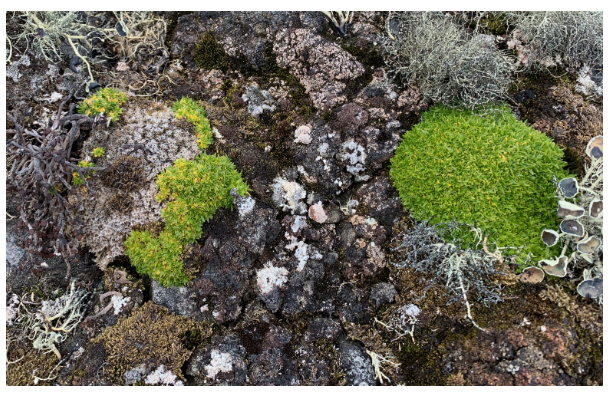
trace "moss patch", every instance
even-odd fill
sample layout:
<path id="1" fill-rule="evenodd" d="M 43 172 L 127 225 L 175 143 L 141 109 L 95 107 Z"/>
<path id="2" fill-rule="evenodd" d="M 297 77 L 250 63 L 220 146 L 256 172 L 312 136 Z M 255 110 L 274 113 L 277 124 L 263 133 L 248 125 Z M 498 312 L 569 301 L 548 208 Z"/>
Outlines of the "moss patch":
<path id="1" fill-rule="evenodd" d="M 566 176 L 561 159 L 564 153 L 543 134 L 516 120 L 507 106 L 498 107 L 490 115 L 482 116 L 466 111 L 453 110 L 443 106 L 437 106 L 424 114 L 423 121 L 403 136 L 403 140 L 391 162 L 390 176 L 399 193 L 404 206 L 417 218 L 432 216 L 432 223 L 448 222 L 453 219 L 470 224 L 477 222 L 485 234 L 491 234 L 500 246 L 524 247 L 520 253 L 522 257 L 531 252 L 535 259 L 542 259 L 550 253 L 539 239 L 541 229 L 553 227 L 556 223 L 553 175 L 560 179 Z M 470 242 L 469 234 L 458 235 Z"/>
<path id="2" fill-rule="evenodd" d="M 172 314 L 165 308 L 148 302 L 134 312 L 130 317 L 121 318 L 116 325 L 107 329 L 103 334 L 91 341 L 103 344 L 107 354 L 107 361 L 110 365 L 106 371 L 108 375 L 114 382 L 123 383 L 123 374 L 141 364 L 145 364 L 148 368 L 155 369 L 162 364 L 183 380 L 181 368 L 188 359 L 195 346 L 202 343 L 212 332 L 210 324 L 198 324 L 183 317 Z"/>
<path id="3" fill-rule="evenodd" d="M 36 382 L 35 378 L 45 379 L 49 377 L 57 376 L 59 369 L 54 369 L 58 362 L 56 357 L 51 353 L 45 354 L 27 347 L 22 347 L 12 344 L 7 353 L 7 361 L 20 361 L 7 365 L 6 372 L 6 386 L 24 386 L 39 385 L 48 386 L 52 385 L 54 380 L 50 380 L 44 381 L 40 380 Z"/>
<path id="4" fill-rule="evenodd" d="M 205 33 L 195 47 L 193 59 L 200 68 L 207 70 L 217 69 L 225 72 L 228 70 L 230 63 L 230 59 L 222 47 L 211 33 Z"/>

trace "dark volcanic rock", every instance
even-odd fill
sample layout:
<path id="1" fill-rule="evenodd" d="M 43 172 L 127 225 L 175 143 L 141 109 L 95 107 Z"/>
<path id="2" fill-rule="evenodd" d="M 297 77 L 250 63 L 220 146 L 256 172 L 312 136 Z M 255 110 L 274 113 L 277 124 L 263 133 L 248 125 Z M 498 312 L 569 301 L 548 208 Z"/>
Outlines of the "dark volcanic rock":
<path id="1" fill-rule="evenodd" d="M 352 341 L 344 339 L 338 342 L 341 359 L 341 365 L 346 375 L 346 384 L 356 386 L 372 386 L 376 385 L 374 370 L 370 358 L 363 347 Z"/>
<path id="2" fill-rule="evenodd" d="M 217 336 L 213 337 L 210 343 L 203 348 L 195 351 L 187 364 L 186 370 L 186 374 L 193 377 L 196 383 L 200 385 L 220 384 L 227 385 L 244 385 L 247 375 L 247 366 L 245 361 L 246 351 L 236 334 L 226 334 L 223 336 Z"/>

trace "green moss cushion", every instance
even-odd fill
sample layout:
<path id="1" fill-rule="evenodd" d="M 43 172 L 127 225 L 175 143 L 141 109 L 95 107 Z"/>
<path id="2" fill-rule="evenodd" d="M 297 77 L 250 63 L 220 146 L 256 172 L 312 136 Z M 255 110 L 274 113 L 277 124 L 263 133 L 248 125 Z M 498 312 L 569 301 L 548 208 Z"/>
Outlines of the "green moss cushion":
<path id="1" fill-rule="evenodd" d="M 499 246 L 525 247 L 520 255 L 524 256 L 531 251 L 536 258 L 550 253 L 542 243 L 539 236 L 543 228 L 555 228 L 556 220 L 553 175 L 560 179 L 568 175 L 563 169 L 562 152 L 548 137 L 514 118 L 507 106 L 499 106 L 487 111 L 487 115 L 479 115 L 467 110 L 461 111 L 438 105 L 425 113 L 421 122 L 403 135 L 403 140 L 391 161 L 390 175 L 405 207 L 417 218 L 432 218 L 432 223 L 447 222 L 453 219 L 472 224 L 476 222 L 485 234 L 491 234 L 490 240 L 497 239 Z"/>

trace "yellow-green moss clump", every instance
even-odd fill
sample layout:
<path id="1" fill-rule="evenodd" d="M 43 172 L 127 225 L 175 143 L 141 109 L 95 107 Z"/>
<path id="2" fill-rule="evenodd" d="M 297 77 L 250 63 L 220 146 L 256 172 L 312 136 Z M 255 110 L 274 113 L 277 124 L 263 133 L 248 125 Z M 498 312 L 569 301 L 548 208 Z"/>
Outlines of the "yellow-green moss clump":
<path id="1" fill-rule="evenodd" d="M 105 149 L 102 147 L 96 147 L 96 148 L 92 150 L 92 156 L 97 158 L 98 157 L 103 157 L 101 156 L 105 155 Z"/>
<path id="2" fill-rule="evenodd" d="M 191 99 L 187 97 L 183 97 L 175 103 L 172 109 L 174 111 L 176 118 L 181 118 L 185 117 L 187 121 L 191 122 L 196 128 L 198 140 L 197 141 L 198 145 L 201 150 L 205 150 L 212 142 L 212 134 L 210 124 L 206 117 L 206 113 L 204 108 L 200 106 Z"/>
<path id="3" fill-rule="evenodd" d="M 72 177 L 73 175 L 72 184 L 76 186 L 83 185 L 85 184 L 84 180 L 81 178 L 77 172 L 73 172 Z M 82 168 L 92 167 L 96 167 L 97 166 L 93 163 L 86 161 L 78 161 L 78 166 Z M 85 179 L 89 179 L 91 175 L 84 173 Z M 95 172 L 91 172 L 92 175 Z"/>
<path id="4" fill-rule="evenodd" d="M 14 342 L 8 349 L 7 356 L 7 360 L 14 362 L 7 365 L 6 372 L 6 386 L 18 386 L 41 385 L 49 386 L 53 384 L 54 379 L 60 370 L 57 366 L 58 362 L 54 354 L 50 353 L 45 354 L 33 349 L 28 346 L 16 345 Z"/>
<path id="5" fill-rule="evenodd" d="M 134 230 L 125 242 L 126 250 L 132 264 L 140 274 L 147 275 L 156 280 L 163 286 L 185 286 L 189 279 L 184 271 L 181 255 L 184 246 L 195 241 L 201 236 L 203 223 L 209 220 L 220 207 L 231 208 L 233 200 L 229 193 L 235 187 L 240 195 L 248 195 L 248 187 L 228 157 L 203 154 L 198 155 L 194 160 L 177 159 L 173 166 L 165 169 L 157 178 L 156 183 L 160 190 L 156 198 L 160 202 L 169 200 L 166 207 L 160 213 L 165 222 L 165 229 L 157 236 L 152 234 L 147 230 Z M 184 116 L 197 127 L 200 147 L 207 147 L 211 141 L 211 134 L 204 110 L 190 99 L 184 97 L 174 105 L 177 116 Z M 205 131 L 209 131 L 209 136 L 205 135 Z"/>
<path id="6" fill-rule="evenodd" d="M 126 94 L 115 89 L 109 88 L 104 88 L 83 101 L 79 107 L 79 113 L 84 114 L 88 116 L 97 115 L 104 113 L 109 123 L 112 121 L 117 121 L 122 111 L 120 107 L 127 99 Z"/>
<path id="7" fill-rule="evenodd" d="M 103 344 L 107 355 L 106 361 L 111 365 L 105 370 L 113 381 L 123 384 L 123 377 L 124 373 L 143 364 L 149 369 L 155 370 L 161 365 L 184 381 L 181 368 L 191 355 L 191 350 L 195 345 L 189 343 L 194 333 L 198 333 L 200 342 L 203 337 L 211 335 L 211 329 L 202 331 L 202 325 L 178 315 L 171 314 L 166 308 L 156 305 L 149 301 L 141 307 L 135 310 L 131 316 L 119 319 L 117 324 L 106 329 L 103 334 L 92 340 L 92 342 Z"/>
<path id="8" fill-rule="evenodd" d="M 556 204 L 552 179 L 554 175 L 559 179 L 566 177 L 568 173 L 563 170 L 562 151 L 545 135 L 516 120 L 507 106 L 498 106 L 485 117 L 467 110 L 460 111 L 439 105 L 425 113 L 421 122 L 403 136 L 403 140 L 391 162 L 390 175 L 405 207 L 417 218 L 432 218 L 432 224 L 454 220 L 471 224 L 477 223 L 484 233 L 497 240 L 499 246 L 524 247 L 522 254 L 533 253 L 536 259 L 540 259 L 549 253 L 540 238 L 541 229 L 555 227 L 556 219 Z"/>

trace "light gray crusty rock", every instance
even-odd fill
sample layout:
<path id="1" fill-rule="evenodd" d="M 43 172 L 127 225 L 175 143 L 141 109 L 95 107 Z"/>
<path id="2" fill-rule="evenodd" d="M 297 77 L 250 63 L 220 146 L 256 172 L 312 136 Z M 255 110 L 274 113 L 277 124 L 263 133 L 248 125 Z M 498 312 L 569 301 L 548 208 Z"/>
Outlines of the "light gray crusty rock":
<path id="1" fill-rule="evenodd" d="M 132 162 L 126 163 L 124 179 L 109 185 L 106 172 L 102 172 L 90 179 L 91 191 L 80 191 L 84 204 L 83 222 L 85 222 L 83 243 L 96 255 L 96 262 L 103 270 L 115 258 L 124 254 L 124 240 L 130 233 L 134 225 L 160 221 L 162 204 L 156 201 L 155 197 L 158 192 L 155 182 L 156 176 L 178 158 L 192 159 L 201 152 L 197 145 L 197 138 L 195 132 L 176 119 L 172 110 L 162 103 L 130 97 L 124 107 L 120 125 L 114 124 L 107 128 L 96 129 L 85 142 L 83 148 L 83 155 L 85 160 L 95 147 L 105 147 L 106 155 L 96 161 L 97 166 L 106 166 L 130 156 L 135 159 L 140 167 L 138 171 L 140 181 L 127 188 L 121 186 L 130 182 L 130 177 L 136 177 Z M 129 210 L 112 209 L 112 204 L 118 199 L 129 202 Z M 133 150 L 139 144 L 143 149 Z"/>
<path id="2" fill-rule="evenodd" d="M 370 297 L 375 303 L 377 308 L 384 304 L 393 302 L 397 292 L 394 286 L 390 283 L 385 282 L 383 283 L 379 283 L 373 286 Z"/>
<path id="3" fill-rule="evenodd" d="M 160 285 L 158 281 L 152 279 L 151 284 L 151 291 L 153 303 L 166 307 L 173 313 L 183 316 L 193 318 L 200 316 L 200 311 L 197 306 L 196 299 L 196 295 L 194 291 L 186 287 L 171 287 L 167 288 Z"/>
<path id="4" fill-rule="evenodd" d="M 264 90 L 260 90 L 255 84 L 251 84 L 245 88 L 245 92 L 242 96 L 242 100 L 248 103 L 248 111 L 253 117 L 257 117 L 265 111 L 272 112 L 276 110 L 275 102 L 272 95 L 268 92 Z"/>
<path id="5" fill-rule="evenodd" d="M 16 236 L 11 232 L 7 228 L 6 239 L 6 253 L 7 271 L 9 267 L 16 266 L 20 264 L 21 260 L 25 254 L 25 250 L 18 246 Z"/>
<path id="6" fill-rule="evenodd" d="M 341 366 L 346 375 L 346 384 L 354 386 L 372 386 L 376 385 L 374 369 L 370 358 L 363 347 L 356 343 L 355 342 L 344 339 L 338 342 Z"/>
<path id="7" fill-rule="evenodd" d="M 291 73 L 296 76 L 309 94 L 315 106 L 320 109 L 325 110 L 347 101 L 344 91 L 346 87 L 346 83 L 355 79 L 364 74 L 365 70 L 361 63 L 353 56 L 341 48 L 338 44 L 331 42 L 309 29 L 282 29 L 277 33 L 273 42 L 273 51 L 277 56 L 277 62 L 280 67 L 288 67 Z"/>

